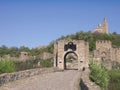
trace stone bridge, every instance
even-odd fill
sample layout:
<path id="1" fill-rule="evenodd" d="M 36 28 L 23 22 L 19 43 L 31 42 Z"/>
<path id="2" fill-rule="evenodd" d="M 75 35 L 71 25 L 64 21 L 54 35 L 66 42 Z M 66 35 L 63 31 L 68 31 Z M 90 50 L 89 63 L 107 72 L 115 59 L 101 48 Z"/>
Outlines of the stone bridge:
<path id="1" fill-rule="evenodd" d="M 30 78 L 23 79 L 19 80 L 9 83 L 6 84 L 1 87 L 0 86 L 0 90 L 78 90 L 78 85 L 77 85 L 80 80 L 79 77 L 80 79 L 80 72 L 79 72 L 76 70 L 69 70 L 65 71 L 55 72 L 52 73 L 42 74 L 30 77 Z"/>
<path id="2" fill-rule="evenodd" d="M 0 90 L 80 90 L 79 86 L 81 86 L 81 90 L 99 90 L 101 89 L 89 80 L 89 47 L 89 43 L 85 41 L 81 40 L 75 41 L 77 40 L 62 40 L 55 43 L 54 44 L 54 68 L 48 68 L 44 69 L 44 68 L 29 70 L 18 72 L 13 73 L 9 74 L 4 74 L 0 75 L 0 86 L 1 84 Z M 77 62 L 73 65 L 75 65 L 72 70 L 71 67 L 69 71 L 69 69 L 66 56 L 71 53 L 73 54 L 77 57 Z M 10 81 L 15 81 L 10 83 L 9 83 Z M 81 84 L 80 82 L 81 79 Z M 30 78 L 27 78 L 28 77 Z M 5 84 L 6 83 L 8 84 Z"/>
<path id="3" fill-rule="evenodd" d="M 52 68 L 43 68 L 39 69 L 36 69 L 23 71 L 7 74 L 8 73 L 4 74 L 1 74 L 0 77 L 0 90 L 80 90 L 80 86 L 81 86 L 81 90 L 100 90 L 100 88 L 93 83 L 91 82 L 90 81 L 88 75 L 89 77 L 89 74 L 87 70 L 83 71 L 73 70 L 68 70 L 60 71 L 56 69 Z M 81 84 L 80 82 L 81 79 Z"/>

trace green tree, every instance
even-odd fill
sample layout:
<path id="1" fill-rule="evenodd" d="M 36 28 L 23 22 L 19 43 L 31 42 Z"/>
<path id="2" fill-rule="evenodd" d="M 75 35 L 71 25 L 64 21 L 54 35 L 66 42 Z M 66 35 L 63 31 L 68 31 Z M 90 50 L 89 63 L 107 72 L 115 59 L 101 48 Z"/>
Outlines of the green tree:
<path id="1" fill-rule="evenodd" d="M 10 56 L 14 57 L 18 57 L 20 54 L 19 49 L 16 47 L 11 47 L 10 46 L 9 51 Z"/>
<path id="2" fill-rule="evenodd" d="M 0 47 L 0 56 L 2 57 L 4 55 L 9 54 L 9 50 L 7 46 L 3 45 Z"/>
<path id="3" fill-rule="evenodd" d="M 22 46 L 19 48 L 20 52 L 23 51 L 29 52 L 30 50 L 28 47 Z"/>

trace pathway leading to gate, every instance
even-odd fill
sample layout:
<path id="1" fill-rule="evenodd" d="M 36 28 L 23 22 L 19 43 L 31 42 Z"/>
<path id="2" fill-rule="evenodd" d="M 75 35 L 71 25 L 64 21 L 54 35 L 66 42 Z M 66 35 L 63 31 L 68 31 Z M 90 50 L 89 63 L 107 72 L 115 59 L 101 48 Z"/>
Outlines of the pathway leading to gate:
<path id="1" fill-rule="evenodd" d="M 80 78 L 80 71 L 76 70 L 66 70 L 64 71 L 51 73 L 38 75 L 24 79 L 19 80 L 12 82 L 6 84 L 1 87 L 0 86 L 0 90 L 77 90 L 78 86 L 78 81 L 81 81 L 79 80 Z"/>

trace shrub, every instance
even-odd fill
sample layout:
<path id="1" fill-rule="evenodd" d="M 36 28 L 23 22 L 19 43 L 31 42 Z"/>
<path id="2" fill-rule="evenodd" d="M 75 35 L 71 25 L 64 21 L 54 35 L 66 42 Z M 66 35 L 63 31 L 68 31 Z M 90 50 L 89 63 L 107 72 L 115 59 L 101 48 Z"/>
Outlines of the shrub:
<path id="1" fill-rule="evenodd" d="M 8 73 L 15 72 L 15 67 L 13 61 L 14 60 L 8 59 L 6 60 L 4 60 L 0 61 L 0 73 Z"/>
<path id="2" fill-rule="evenodd" d="M 36 59 L 34 60 L 29 60 L 22 62 L 24 61 L 15 61 L 14 64 L 15 62 L 15 67 L 17 71 L 20 71 L 30 69 L 37 68 L 48 67 L 52 67 L 53 66 L 53 62 L 52 61 L 54 60 L 50 59 L 44 60 Z M 37 64 L 40 63 L 40 65 Z"/>
<path id="3" fill-rule="evenodd" d="M 37 68 L 38 66 L 37 65 L 40 60 L 38 59 L 34 60 L 30 60 L 24 61 L 14 61 L 15 67 L 17 71 L 20 71 L 30 69 Z"/>
<path id="4" fill-rule="evenodd" d="M 52 67 L 53 65 L 53 63 L 51 59 L 46 59 L 48 60 L 42 60 L 40 63 L 42 67 Z"/>
<path id="5" fill-rule="evenodd" d="M 93 62 L 90 67 L 91 68 L 90 79 L 101 87 L 101 89 L 103 89 L 107 87 L 109 79 L 109 76 L 107 70 L 103 64 L 98 64 L 94 62 Z"/>
<path id="6" fill-rule="evenodd" d="M 109 80 L 108 90 L 120 90 L 120 70 L 119 69 L 117 70 L 110 70 L 109 72 L 110 82 Z"/>

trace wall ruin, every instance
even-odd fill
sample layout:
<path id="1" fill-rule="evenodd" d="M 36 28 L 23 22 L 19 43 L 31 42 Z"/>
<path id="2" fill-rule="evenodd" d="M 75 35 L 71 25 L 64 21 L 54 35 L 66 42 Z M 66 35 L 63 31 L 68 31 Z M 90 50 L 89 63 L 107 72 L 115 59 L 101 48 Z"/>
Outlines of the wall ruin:
<path id="1" fill-rule="evenodd" d="M 96 41 L 96 49 L 94 51 L 94 58 L 98 60 L 98 62 L 106 62 L 108 64 L 111 62 L 120 62 L 120 48 L 113 48 L 112 45 L 111 41 Z M 110 66 L 111 68 L 111 65 L 108 65 L 108 68 Z"/>

